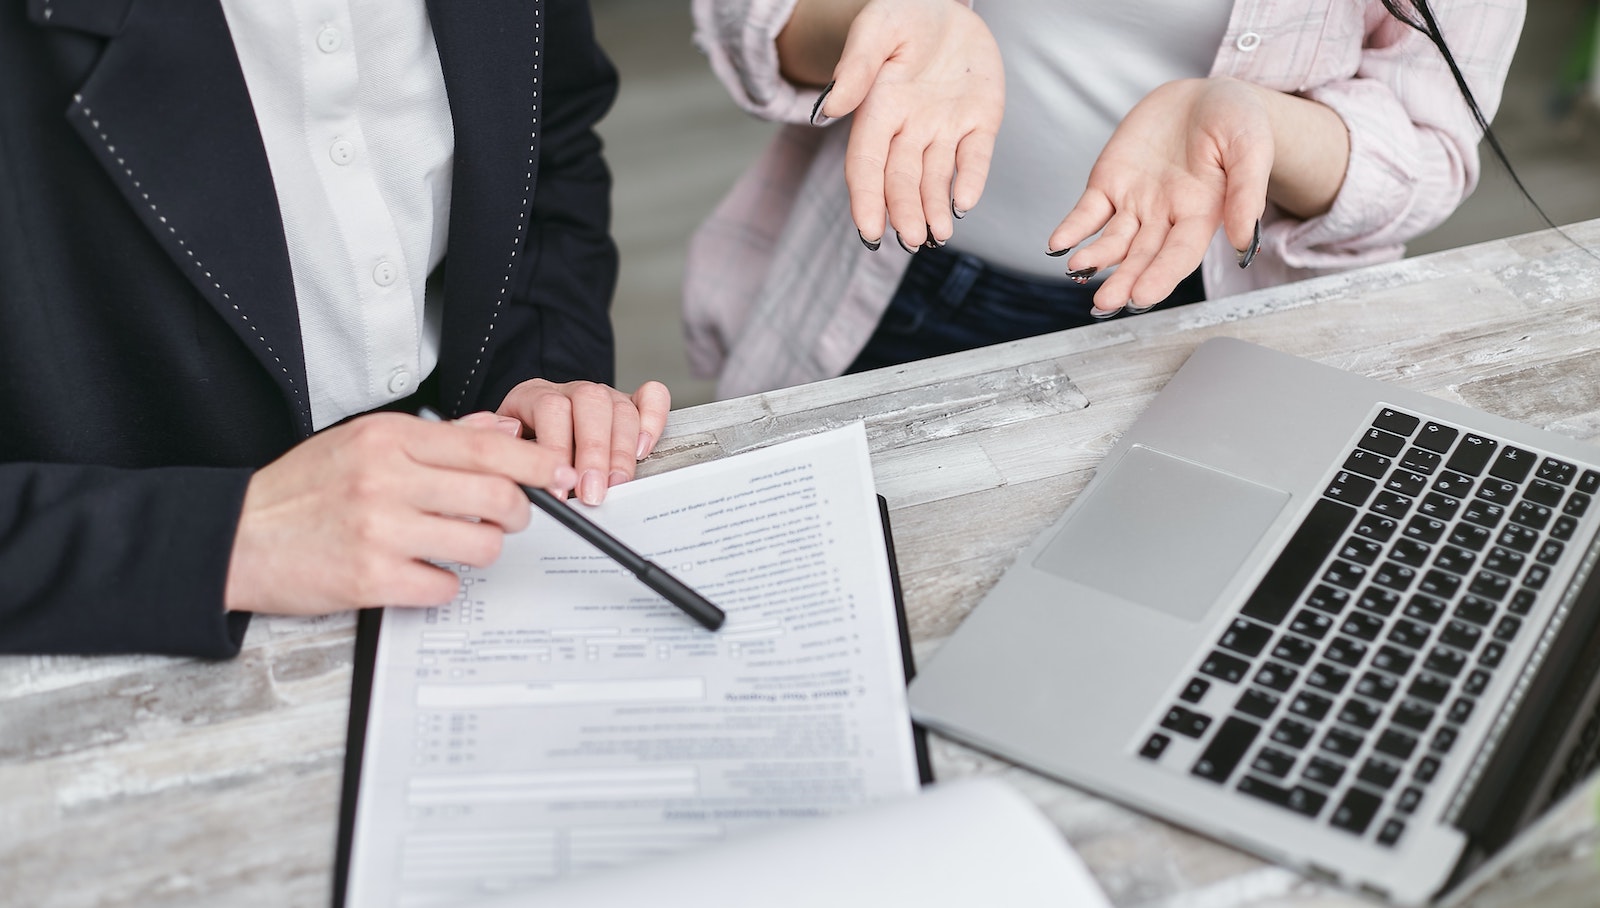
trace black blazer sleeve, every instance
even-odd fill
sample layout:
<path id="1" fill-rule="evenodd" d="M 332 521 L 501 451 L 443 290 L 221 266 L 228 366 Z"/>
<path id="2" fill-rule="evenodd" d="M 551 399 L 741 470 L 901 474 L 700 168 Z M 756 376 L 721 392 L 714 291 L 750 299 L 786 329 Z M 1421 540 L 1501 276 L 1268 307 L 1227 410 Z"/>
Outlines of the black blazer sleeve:
<path id="1" fill-rule="evenodd" d="M 611 384 L 614 380 L 614 347 L 609 312 L 618 267 L 617 252 L 609 233 L 611 179 L 594 126 L 608 111 L 617 91 L 617 72 L 596 43 L 587 2 L 549 0 L 544 4 L 542 104 L 538 105 L 540 132 L 537 177 L 528 237 L 513 281 L 514 296 L 495 357 L 489 365 L 477 409 L 495 409 L 516 384 L 533 377 L 557 382 L 587 380 Z"/>

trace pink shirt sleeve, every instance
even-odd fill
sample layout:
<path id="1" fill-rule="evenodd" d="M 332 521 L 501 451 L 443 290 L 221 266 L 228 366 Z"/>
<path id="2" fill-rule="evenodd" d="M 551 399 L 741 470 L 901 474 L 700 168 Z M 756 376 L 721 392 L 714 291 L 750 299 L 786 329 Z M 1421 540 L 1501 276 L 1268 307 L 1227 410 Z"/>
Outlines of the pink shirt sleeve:
<path id="1" fill-rule="evenodd" d="M 708 58 L 713 71 L 740 107 L 755 116 L 776 122 L 807 123 L 818 94 L 816 88 L 800 88 L 785 80 L 780 74 L 775 42 L 799 0 L 692 0 L 695 44 Z"/>

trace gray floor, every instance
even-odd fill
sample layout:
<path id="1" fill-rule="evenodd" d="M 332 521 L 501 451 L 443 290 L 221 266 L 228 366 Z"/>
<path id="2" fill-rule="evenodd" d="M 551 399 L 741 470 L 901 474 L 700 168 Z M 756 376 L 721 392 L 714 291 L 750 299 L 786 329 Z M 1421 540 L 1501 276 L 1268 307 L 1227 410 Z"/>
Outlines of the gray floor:
<path id="1" fill-rule="evenodd" d="M 650 377 L 667 382 L 677 407 L 710 400 L 711 383 L 690 377 L 683 353 L 679 317 L 682 264 L 688 236 L 767 141 L 773 127 L 747 117 L 732 104 L 693 45 L 687 3 L 658 0 L 594 0 L 599 36 L 621 72 L 622 88 L 616 107 L 601 126 L 616 179 L 614 222 L 623 267 L 613 312 L 618 336 L 618 384 L 628 390 Z M 1558 81 L 1594 0 L 1530 0 L 1529 16 L 1494 127 L 1523 182 L 1553 220 L 1561 224 L 1600 216 L 1600 116 L 1587 104 L 1562 113 L 1553 102 Z M 1413 254 L 1457 246 L 1540 228 L 1540 218 L 1516 190 L 1505 170 L 1486 156 L 1481 188 L 1441 228 L 1411 244 Z"/>

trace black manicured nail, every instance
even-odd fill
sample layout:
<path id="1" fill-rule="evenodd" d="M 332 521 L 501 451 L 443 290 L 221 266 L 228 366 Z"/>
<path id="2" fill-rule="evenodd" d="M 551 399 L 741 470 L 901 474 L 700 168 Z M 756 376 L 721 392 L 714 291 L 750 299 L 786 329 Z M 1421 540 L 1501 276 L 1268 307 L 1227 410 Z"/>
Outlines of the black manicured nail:
<path id="1" fill-rule="evenodd" d="M 896 231 L 896 237 L 897 241 L 908 254 L 915 254 L 918 250 L 919 247 L 909 247 Z"/>
<path id="2" fill-rule="evenodd" d="M 952 198 L 951 205 L 951 211 L 954 218 L 959 219 L 963 219 L 966 215 L 968 213 L 966 209 L 957 208 Z"/>
<path id="3" fill-rule="evenodd" d="M 931 225 L 925 225 L 926 236 L 927 238 L 924 244 L 924 248 L 941 248 L 945 245 L 945 241 L 938 240 L 932 233 Z"/>
<path id="4" fill-rule="evenodd" d="M 862 244 L 870 251 L 878 251 L 881 246 L 881 238 L 877 241 L 868 241 L 858 228 L 858 236 Z"/>
<path id="5" fill-rule="evenodd" d="M 810 115 L 810 121 L 813 125 L 817 125 L 817 117 L 827 97 L 836 82 L 830 81 L 824 88 L 814 104 L 813 108 Z M 824 117 L 825 121 L 830 118 Z"/>
<path id="6" fill-rule="evenodd" d="M 1154 308 L 1157 304 L 1152 304 L 1142 307 L 1134 306 L 1131 301 L 1125 306 L 1127 312 L 1132 315 L 1142 314 L 1149 311 Z"/>
<path id="7" fill-rule="evenodd" d="M 1249 266 L 1260 249 L 1261 237 L 1261 225 L 1258 218 L 1255 223 L 1252 241 L 1246 250 L 1237 250 L 1238 266 L 1242 269 Z"/>
<path id="8" fill-rule="evenodd" d="M 1074 247 L 1069 246 L 1060 250 L 1052 251 L 1047 251 L 1047 255 L 1051 257 L 1058 257 L 1063 256 L 1070 252 Z"/>
<path id="9" fill-rule="evenodd" d="M 1090 267 L 1066 272 L 1065 276 L 1076 283 L 1081 285 L 1087 283 L 1098 271 L 1097 267 Z"/>
<path id="10" fill-rule="evenodd" d="M 1122 306 L 1114 310 L 1103 310 L 1092 308 L 1089 313 L 1091 317 L 1102 320 L 1111 318 L 1122 312 Z"/>

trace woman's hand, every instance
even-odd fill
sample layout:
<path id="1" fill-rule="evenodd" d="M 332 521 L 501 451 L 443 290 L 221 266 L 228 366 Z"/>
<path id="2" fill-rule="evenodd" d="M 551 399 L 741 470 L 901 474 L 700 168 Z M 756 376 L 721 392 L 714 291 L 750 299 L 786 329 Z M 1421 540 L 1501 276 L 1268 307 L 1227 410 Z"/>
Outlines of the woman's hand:
<path id="1" fill-rule="evenodd" d="M 829 88 L 817 107 L 816 120 L 853 115 L 844 174 L 850 194 L 852 218 L 866 243 L 874 249 L 882 241 L 885 218 L 909 252 L 928 242 L 942 244 L 954 233 L 954 219 L 977 204 L 985 183 L 1004 104 L 1004 73 L 999 51 L 986 25 L 971 9 L 953 0 L 870 0 L 850 20 Z M 815 35 L 828 31 L 801 4 L 779 43 L 783 55 L 786 36 L 799 45 L 810 30 L 809 48 L 829 46 Z M 785 72 L 794 73 L 792 53 L 784 57 Z"/>
<path id="2" fill-rule="evenodd" d="M 1124 117 L 1092 168 L 1085 194 L 1049 238 L 1048 249 L 1069 249 L 1100 230 L 1099 237 L 1070 256 L 1069 276 L 1091 277 L 1094 272 L 1118 266 L 1094 295 L 1095 311 L 1110 315 L 1126 305 L 1141 310 L 1160 302 L 1199 265 L 1220 223 L 1244 268 L 1260 247 L 1259 223 L 1269 199 L 1290 214 L 1306 219 L 1327 211 L 1341 187 L 1349 156 L 1349 135 L 1339 115 L 1319 103 L 1227 77 L 1172 81 L 1151 92 Z"/>
<path id="3" fill-rule="evenodd" d="M 600 504 L 608 487 L 633 478 L 637 462 L 649 454 L 664 431 L 671 400 L 669 390 L 659 382 L 646 382 L 631 396 L 605 385 L 588 382 L 553 383 L 538 378 L 519 384 L 508 394 L 496 412 L 498 416 L 515 418 L 542 447 L 563 456 L 578 471 L 577 497 L 587 505 Z"/>

